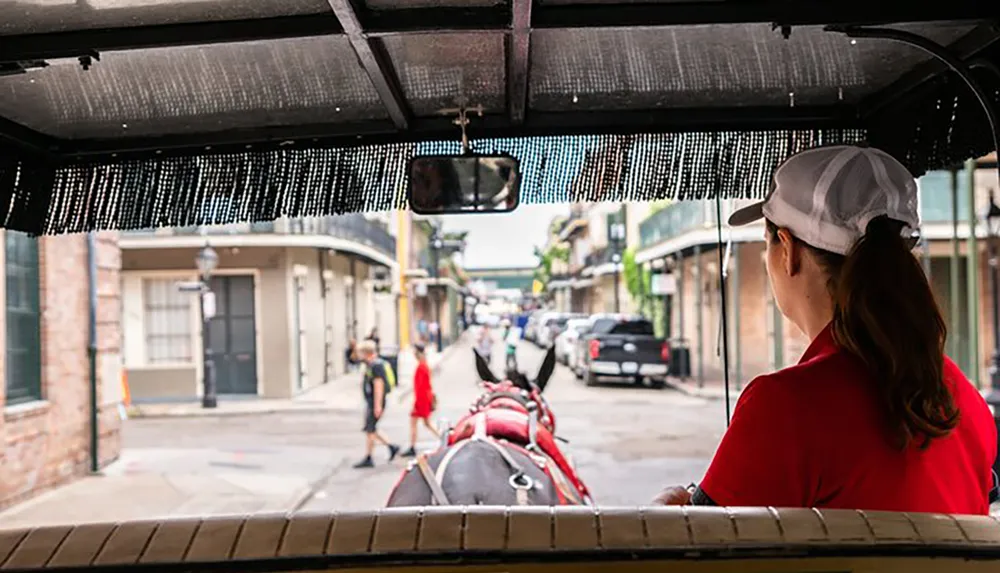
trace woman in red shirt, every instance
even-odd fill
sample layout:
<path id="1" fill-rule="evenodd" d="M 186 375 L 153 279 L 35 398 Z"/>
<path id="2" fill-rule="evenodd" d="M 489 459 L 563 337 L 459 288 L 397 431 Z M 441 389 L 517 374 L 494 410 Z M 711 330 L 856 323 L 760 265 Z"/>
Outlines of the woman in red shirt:
<path id="1" fill-rule="evenodd" d="M 413 408 L 411 412 L 410 425 L 411 445 L 409 449 L 401 455 L 405 457 L 412 457 L 416 455 L 416 449 L 418 421 L 422 421 L 424 425 L 436 437 L 440 438 L 440 433 L 431 422 L 430 418 L 436 406 L 434 393 L 431 383 L 431 372 L 426 360 L 425 347 L 421 344 L 415 344 L 414 348 L 418 364 L 414 377 L 413 393 L 414 399 Z"/>
<path id="2" fill-rule="evenodd" d="M 700 485 L 668 488 L 657 499 L 657 503 L 735 506 L 807 507 L 987 515 L 996 479 L 991 469 L 997 454 L 997 429 L 986 402 L 944 351 L 946 327 L 925 274 L 911 251 L 919 224 L 916 183 L 904 165 L 880 150 L 854 146 L 831 146 L 807 150 L 788 159 L 775 171 L 772 191 L 764 201 L 737 211 L 728 221 L 734 226 L 765 218 L 766 268 L 775 299 L 782 313 L 813 341 L 797 365 L 752 380 L 740 397 L 730 425 Z"/>

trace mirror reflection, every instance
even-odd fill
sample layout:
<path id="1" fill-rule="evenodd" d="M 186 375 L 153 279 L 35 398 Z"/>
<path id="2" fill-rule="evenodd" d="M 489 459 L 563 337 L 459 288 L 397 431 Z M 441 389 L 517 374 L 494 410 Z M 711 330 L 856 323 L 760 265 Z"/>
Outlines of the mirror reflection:
<path id="1" fill-rule="evenodd" d="M 518 206 L 520 174 L 518 160 L 509 156 L 492 156 L 464 155 L 460 156 L 434 156 L 416 157 L 410 162 L 409 195 L 411 209 L 416 213 L 432 214 L 478 212 L 510 212 Z"/>

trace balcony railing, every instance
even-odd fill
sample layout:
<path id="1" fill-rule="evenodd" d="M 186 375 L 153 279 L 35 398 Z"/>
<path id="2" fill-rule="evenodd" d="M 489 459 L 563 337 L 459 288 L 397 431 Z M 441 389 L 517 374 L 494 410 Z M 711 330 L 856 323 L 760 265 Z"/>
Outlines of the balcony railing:
<path id="1" fill-rule="evenodd" d="M 691 231 L 716 225 L 716 203 L 712 200 L 695 200 L 691 201 L 678 201 L 667 206 L 653 214 L 641 222 L 639 227 L 640 235 L 640 248 L 645 248 L 670 239 Z M 723 201 L 722 208 L 723 221 L 727 219 L 732 212 L 755 201 L 739 199 Z"/>
<path id="2" fill-rule="evenodd" d="M 361 214 L 348 214 L 336 216 L 280 219 L 272 222 L 225 224 L 224 225 L 190 226 L 129 231 L 125 233 L 132 236 L 184 236 L 205 234 L 209 236 L 265 234 L 290 235 L 327 235 L 355 242 L 372 248 L 388 256 L 395 256 L 396 246 L 396 239 L 379 223 L 369 220 Z"/>
<path id="3" fill-rule="evenodd" d="M 614 254 L 615 250 L 609 246 L 603 246 L 592 251 L 585 257 L 584 268 L 595 267 L 612 262 L 612 258 Z"/>

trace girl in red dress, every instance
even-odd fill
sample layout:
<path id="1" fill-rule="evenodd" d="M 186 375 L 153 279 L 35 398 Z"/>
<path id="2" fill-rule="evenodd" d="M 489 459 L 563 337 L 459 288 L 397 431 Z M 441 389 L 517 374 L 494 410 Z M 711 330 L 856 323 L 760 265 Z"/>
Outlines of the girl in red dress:
<path id="1" fill-rule="evenodd" d="M 401 455 L 408 458 L 416 455 L 416 449 L 418 421 L 422 421 L 424 425 L 435 437 L 440 438 L 440 434 L 436 427 L 431 423 L 430 417 L 435 408 L 435 398 L 431 383 L 431 372 L 426 360 L 425 347 L 421 344 L 415 344 L 414 348 L 418 364 L 414 377 L 413 393 L 414 402 L 410 420 L 411 447 Z"/>

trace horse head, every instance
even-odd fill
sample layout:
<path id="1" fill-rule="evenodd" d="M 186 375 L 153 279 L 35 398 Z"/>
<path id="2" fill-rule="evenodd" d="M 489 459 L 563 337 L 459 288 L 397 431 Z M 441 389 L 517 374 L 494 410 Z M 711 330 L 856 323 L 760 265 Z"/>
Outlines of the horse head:
<path id="1" fill-rule="evenodd" d="M 540 368 L 534 379 L 529 379 L 524 373 L 517 370 L 509 370 L 504 377 L 519 388 L 530 393 L 538 391 L 539 395 L 544 391 L 555 369 L 555 351 L 553 346 L 547 352 Z M 492 371 L 488 363 L 477 353 L 475 353 L 476 369 L 482 381 L 496 384 L 502 381 Z"/>

